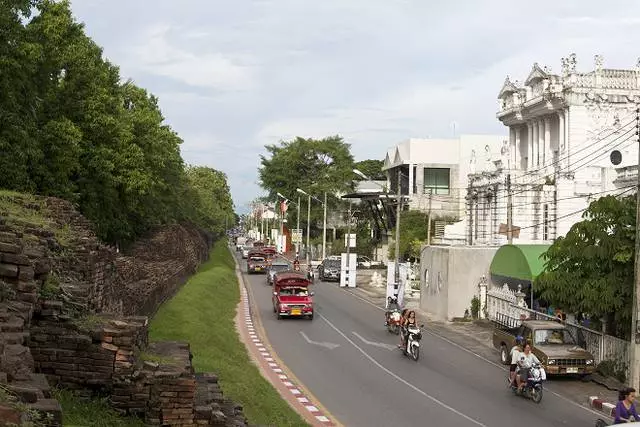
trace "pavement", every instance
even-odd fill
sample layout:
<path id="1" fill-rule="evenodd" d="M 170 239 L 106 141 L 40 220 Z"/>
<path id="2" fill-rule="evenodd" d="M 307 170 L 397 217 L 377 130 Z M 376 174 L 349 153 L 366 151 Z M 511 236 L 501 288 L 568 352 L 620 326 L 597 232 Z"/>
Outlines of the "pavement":
<path id="1" fill-rule="evenodd" d="M 498 363 L 497 353 L 485 343 L 490 337 L 490 330 L 474 324 L 452 325 L 431 321 L 426 313 L 419 313 L 419 319 L 427 319 L 420 360 L 416 362 L 405 358 L 396 346 L 400 338 L 385 331 L 382 307 L 384 296 L 364 286 L 354 289 L 341 289 L 336 284 L 316 281 L 314 286 L 316 313 L 315 320 L 297 319 L 277 320 L 272 310 L 270 289 L 264 275 L 244 276 L 253 317 L 258 318 L 264 335 L 259 338 L 297 381 L 301 392 L 306 390 L 323 409 L 323 415 L 339 424 L 350 426 L 420 425 L 460 427 L 464 426 L 511 427 L 516 421 L 519 427 L 536 426 L 590 426 L 603 414 L 591 409 L 589 397 L 602 394 L 586 388 L 592 384 L 573 380 L 553 380 L 546 383 L 543 401 L 539 405 L 514 395 L 506 386 L 506 368 Z"/>

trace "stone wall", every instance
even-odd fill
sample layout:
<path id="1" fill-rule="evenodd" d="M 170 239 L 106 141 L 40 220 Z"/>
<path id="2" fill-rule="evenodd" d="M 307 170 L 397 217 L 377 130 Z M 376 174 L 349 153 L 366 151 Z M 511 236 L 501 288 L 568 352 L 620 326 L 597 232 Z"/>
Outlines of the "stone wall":
<path id="1" fill-rule="evenodd" d="M 223 398 L 214 374 L 196 375 L 193 371 L 188 343 L 148 343 L 148 319 L 167 298 L 171 297 L 207 257 L 213 239 L 193 226 L 173 225 L 153 231 L 148 238 L 139 241 L 125 254 L 98 241 L 89 224 L 67 201 L 15 195 L 8 198 L 5 194 L 0 199 L 0 387 L 38 411 L 49 415 L 51 426 L 62 425 L 62 414 L 58 402 L 52 399 L 49 384 L 74 390 L 81 395 L 108 394 L 113 407 L 122 413 L 139 415 L 152 425 L 188 426 L 193 425 L 247 425 L 240 408 Z M 15 416 L 14 411 L 0 400 L 0 412 Z"/>

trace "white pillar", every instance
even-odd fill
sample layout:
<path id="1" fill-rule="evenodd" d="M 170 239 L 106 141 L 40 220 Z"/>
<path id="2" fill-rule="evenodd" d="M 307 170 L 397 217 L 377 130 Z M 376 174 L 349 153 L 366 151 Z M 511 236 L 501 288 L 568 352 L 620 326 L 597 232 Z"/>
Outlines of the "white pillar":
<path id="1" fill-rule="evenodd" d="M 549 166 L 552 162 L 553 156 L 551 146 L 551 122 L 550 117 L 544 117 L 544 145 L 545 149 L 544 154 L 545 152 L 544 165 Z"/>
<path id="2" fill-rule="evenodd" d="M 538 128 L 538 137 L 537 152 L 538 150 L 537 157 L 537 164 L 539 168 L 544 164 L 544 120 L 537 120 Z"/>
<path id="3" fill-rule="evenodd" d="M 409 186 L 408 190 L 408 194 L 413 194 L 413 185 L 415 177 L 414 178 L 413 167 L 414 166 L 413 164 L 409 164 L 409 181 L 408 186 Z"/>
<path id="4" fill-rule="evenodd" d="M 520 150 L 521 146 L 521 132 L 522 128 L 518 126 L 515 130 L 515 137 L 514 152 L 515 150 L 514 159 L 514 164 L 512 168 L 513 169 L 519 170 L 521 167 L 521 154 Z"/>
<path id="5" fill-rule="evenodd" d="M 566 145 L 565 132 L 565 118 L 564 111 L 558 111 L 558 120 L 559 118 L 558 125 L 558 163 L 556 166 L 556 170 L 562 170 L 565 163 L 563 159 L 566 148 L 565 143 Z"/>
<path id="6" fill-rule="evenodd" d="M 536 169 L 538 164 L 538 155 L 539 133 L 539 125 L 538 121 L 534 121 L 532 125 L 533 129 L 532 149 L 532 169 Z"/>
<path id="7" fill-rule="evenodd" d="M 526 170 L 529 171 L 533 169 L 533 125 L 530 121 L 527 124 L 528 129 L 527 140 L 527 153 L 528 157 Z"/>

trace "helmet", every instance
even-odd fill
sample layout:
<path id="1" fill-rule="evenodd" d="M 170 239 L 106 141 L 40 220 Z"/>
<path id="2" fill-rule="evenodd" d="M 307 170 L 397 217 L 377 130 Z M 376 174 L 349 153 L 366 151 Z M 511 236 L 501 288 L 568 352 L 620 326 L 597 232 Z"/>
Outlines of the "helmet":
<path id="1" fill-rule="evenodd" d="M 520 335 L 516 336 L 516 343 L 519 344 L 523 342 L 524 340 L 525 339 L 521 336 Z"/>

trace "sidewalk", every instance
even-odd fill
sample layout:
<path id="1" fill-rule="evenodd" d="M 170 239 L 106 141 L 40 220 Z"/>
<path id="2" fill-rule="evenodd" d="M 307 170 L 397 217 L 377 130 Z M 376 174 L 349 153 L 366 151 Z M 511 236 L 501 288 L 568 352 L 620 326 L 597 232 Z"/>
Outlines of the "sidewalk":
<path id="1" fill-rule="evenodd" d="M 455 322 L 436 320 L 433 316 L 419 308 L 419 300 L 410 299 L 405 301 L 405 307 L 416 311 L 419 319 L 424 319 L 429 331 L 445 339 L 453 345 L 464 349 L 498 366 L 506 368 L 500 361 L 498 351 L 492 347 L 493 325 L 487 321 L 465 321 Z M 554 389 L 565 397 L 577 403 L 603 412 L 603 416 L 608 416 L 610 405 L 605 402 L 617 402 L 617 396 L 616 385 L 595 373 L 590 380 L 579 380 L 572 378 L 559 378 L 550 380 Z M 358 287 L 348 291 L 384 308 L 386 291 L 385 287 L 374 287 L 367 283 L 358 283 Z M 608 383 L 607 387 L 600 384 Z"/>

